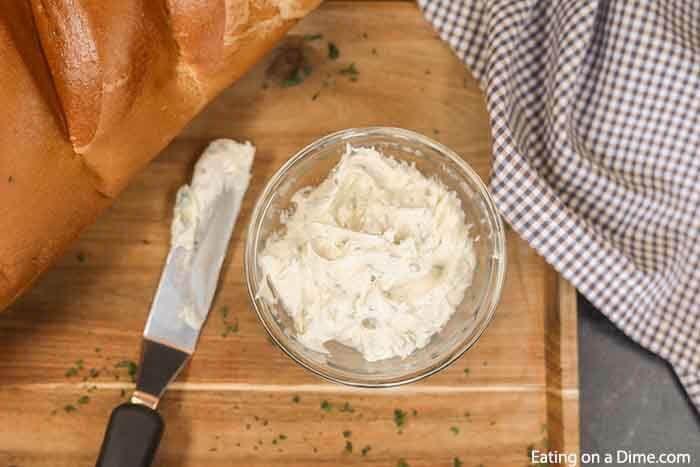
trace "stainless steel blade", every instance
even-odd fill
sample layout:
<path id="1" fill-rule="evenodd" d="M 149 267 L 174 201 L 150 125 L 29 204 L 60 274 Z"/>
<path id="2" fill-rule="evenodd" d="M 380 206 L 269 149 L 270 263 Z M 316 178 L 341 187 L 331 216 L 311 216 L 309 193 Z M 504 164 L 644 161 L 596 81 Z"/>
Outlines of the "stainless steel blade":
<path id="1" fill-rule="evenodd" d="M 215 202 L 211 217 L 205 226 L 194 252 L 190 253 L 182 247 L 175 248 L 169 253 L 144 331 L 144 338 L 178 349 L 189 354 L 193 353 L 202 327 L 208 315 L 217 286 L 221 268 L 240 207 L 241 201 L 245 190 L 232 189 L 224 192 Z M 197 317 L 197 320 L 185 319 L 187 314 Z M 193 255 L 188 259 L 189 254 Z"/>

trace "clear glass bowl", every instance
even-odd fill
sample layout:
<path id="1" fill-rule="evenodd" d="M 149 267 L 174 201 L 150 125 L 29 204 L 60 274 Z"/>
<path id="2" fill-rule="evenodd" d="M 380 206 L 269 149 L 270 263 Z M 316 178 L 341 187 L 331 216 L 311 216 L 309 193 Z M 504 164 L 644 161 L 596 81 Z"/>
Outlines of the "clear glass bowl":
<path id="1" fill-rule="evenodd" d="M 387 387 L 413 382 L 435 373 L 456 360 L 475 343 L 493 318 L 500 295 L 505 273 L 506 259 L 504 229 L 492 199 L 480 177 L 456 154 L 445 146 L 417 133 L 395 128 L 374 127 L 343 130 L 320 139 L 301 150 L 283 165 L 271 179 L 255 205 L 248 231 L 245 256 L 246 278 L 250 299 L 261 322 L 274 342 L 297 363 L 316 374 L 331 381 L 359 387 Z M 309 349 L 296 340 L 292 321 L 279 304 L 271 306 L 258 296 L 262 274 L 258 264 L 258 254 L 264 247 L 267 236 L 281 228 L 280 214 L 290 207 L 291 196 L 303 187 L 318 185 L 339 161 L 348 143 L 354 146 L 371 146 L 394 158 L 415 163 L 418 169 L 428 177 L 435 176 L 450 189 L 458 194 L 468 222 L 474 224 L 470 232 L 473 238 L 477 263 L 472 285 L 467 290 L 463 301 L 442 331 L 434 336 L 428 345 L 403 359 L 398 357 L 374 362 L 367 362 L 358 351 L 339 344 L 328 345 L 330 353 L 324 354 Z"/>

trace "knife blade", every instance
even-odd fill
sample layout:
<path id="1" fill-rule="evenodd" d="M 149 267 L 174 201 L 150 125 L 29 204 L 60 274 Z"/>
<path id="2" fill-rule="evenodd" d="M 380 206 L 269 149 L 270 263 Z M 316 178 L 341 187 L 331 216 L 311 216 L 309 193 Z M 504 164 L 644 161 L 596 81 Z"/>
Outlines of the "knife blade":
<path id="1" fill-rule="evenodd" d="M 152 461 L 165 425 L 156 408 L 169 383 L 175 379 L 194 352 L 203 326 L 210 311 L 228 246 L 249 180 L 249 171 L 254 151 L 251 145 L 240 145 L 234 142 L 219 140 L 210 145 L 212 160 L 219 163 L 218 167 L 231 168 L 222 166 L 222 149 L 243 148 L 245 161 L 235 172 L 241 175 L 237 183 L 215 185 L 221 189 L 213 200 L 209 191 L 206 205 L 197 221 L 192 244 L 186 247 L 176 244 L 171 248 L 165 263 L 144 330 L 141 358 L 134 392 L 129 402 L 121 405 L 112 412 L 96 467 L 148 467 Z M 204 174 L 209 170 L 196 166 L 193 184 L 198 183 L 197 173 Z"/>

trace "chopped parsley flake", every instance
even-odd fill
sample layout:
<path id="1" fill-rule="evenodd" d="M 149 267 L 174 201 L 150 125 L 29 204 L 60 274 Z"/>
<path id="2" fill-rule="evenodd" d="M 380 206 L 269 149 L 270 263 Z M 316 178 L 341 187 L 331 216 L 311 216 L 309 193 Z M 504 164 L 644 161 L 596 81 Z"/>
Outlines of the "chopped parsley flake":
<path id="1" fill-rule="evenodd" d="M 282 82 L 282 87 L 290 87 L 295 86 L 300 84 L 312 73 L 312 68 L 309 64 L 305 64 L 295 69 L 289 77 Z"/>
<path id="2" fill-rule="evenodd" d="M 77 402 L 82 405 L 87 404 L 90 400 L 89 396 L 85 395 L 84 395 L 80 397 Z"/>
<path id="3" fill-rule="evenodd" d="M 68 413 L 76 411 L 77 409 L 76 407 L 70 404 L 68 404 L 64 406 L 64 411 Z"/>
<path id="4" fill-rule="evenodd" d="M 124 360 L 115 364 L 115 368 L 126 368 L 130 377 L 133 383 L 135 381 L 138 370 L 138 365 L 134 362 L 130 360 Z"/>
<path id="5" fill-rule="evenodd" d="M 320 405 L 320 408 L 326 412 L 330 412 L 332 410 L 332 406 L 327 400 L 323 400 Z"/>
<path id="6" fill-rule="evenodd" d="M 81 263 L 85 262 L 86 258 L 86 254 L 83 252 L 78 252 L 76 255 L 76 259 Z"/>
<path id="7" fill-rule="evenodd" d="M 350 430 L 346 430 L 342 432 L 343 436 L 343 437 L 347 438 L 351 437 L 352 433 Z"/>
<path id="8" fill-rule="evenodd" d="M 221 312 L 222 318 L 225 322 L 229 316 L 230 310 L 228 306 L 224 306 L 221 308 Z"/>
<path id="9" fill-rule="evenodd" d="M 345 447 L 345 451 L 351 453 L 352 453 L 353 449 L 353 445 L 351 441 L 346 441 Z"/>
<path id="10" fill-rule="evenodd" d="M 409 465 L 404 458 L 400 458 L 397 463 L 397 467 L 409 467 Z"/>
<path id="11" fill-rule="evenodd" d="M 371 446 L 368 445 L 363 448 L 362 447 L 361 454 L 364 456 L 366 456 L 369 452 L 371 450 Z"/>
<path id="12" fill-rule="evenodd" d="M 359 75 L 359 71 L 358 71 L 356 66 L 355 63 L 352 63 L 346 67 L 341 69 L 338 73 L 345 75 L 349 75 L 352 80 L 353 76 L 355 78 Z"/>
<path id="13" fill-rule="evenodd" d="M 308 35 L 304 35 L 303 39 L 306 41 L 312 41 L 319 40 L 323 38 L 323 35 L 321 34 L 306 34 Z"/>
<path id="14" fill-rule="evenodd" d="M 336 60 L 339 56 L 340 52 L 338 48 L 335 43 L 331 42 L 328 42 L 328 58 L 332 60 Z"/>
<path id="15" fill-rule="evenodd" d="M 99 372 L 96 368 L 91 368 L 89 371 L 89 377 L 94 378 L 98 377 L 100 373 Z"/>
<path id="16" fill-rule="evenodd" d="M 457 457 L 456 456 L 453 460 L 453 467 L 461 467 L 463 466 L 463 462 Z"/>
<path id="17" fill-rule="evenodd" d="M 460 431 L 459 427 L 455 426 L 451 426 L 453 427 L 450 427 L 450 431 L 455 435 L 457 435 L 461 432 Z"/>
<path id="18" fill-rule="evenodd" d="M 230 334 L 237 333 L 239 329 L 238 320 L 237 320 L 232 324 L 227 324 L 223 333 L 222 334 L 223 337 L 226 337 L 230 335 Z"/>
<path id="19" fill-rule="evenodd" d="M 471 374 L 470 373 L 470 369 L 469 368 L 465 368 L 464 370 L 464 374 L 467 375 Z"/>
<path id="20" fill-rule="evenodd" d="M 395 409 L 394 412 L 394 421 L 398 429 L 404 426 L 406 422 L 406 412 L 400 409 Z"/>
<path id="21" fill-rule="evenodd" d="M 345 402 L 343 406 L 340 408 L 340 412 L 344 412 L 353 413 L 354 411 L 354 409 L 349 402 Z"/>
<path id="22" fill-rule="evenodd" d="M 418 415 L 418 413 L 416 409 L 412 409 L 412 414 L 414 417 Z"/>
<path id="23" fill-rule="evenodd" d="M 65 373 L 65 376 L 68 377 L 76 376 L 78 373 L 78 369 L 74 367 L 70 367 Z"/>

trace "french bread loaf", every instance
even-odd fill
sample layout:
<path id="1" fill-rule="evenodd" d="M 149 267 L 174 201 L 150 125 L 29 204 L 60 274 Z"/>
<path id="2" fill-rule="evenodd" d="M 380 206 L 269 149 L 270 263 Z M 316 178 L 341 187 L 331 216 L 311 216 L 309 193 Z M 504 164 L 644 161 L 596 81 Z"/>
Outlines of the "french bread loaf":
<path id="1" fill-rule="evenodd" d="M 274 45 L 295 22 L 319 4 L 320 0 L 13 0 L 0 3 L 0 115 L 0 311 L 28 287 L 128 183 L 215 95 L 238 78 Z"/>

